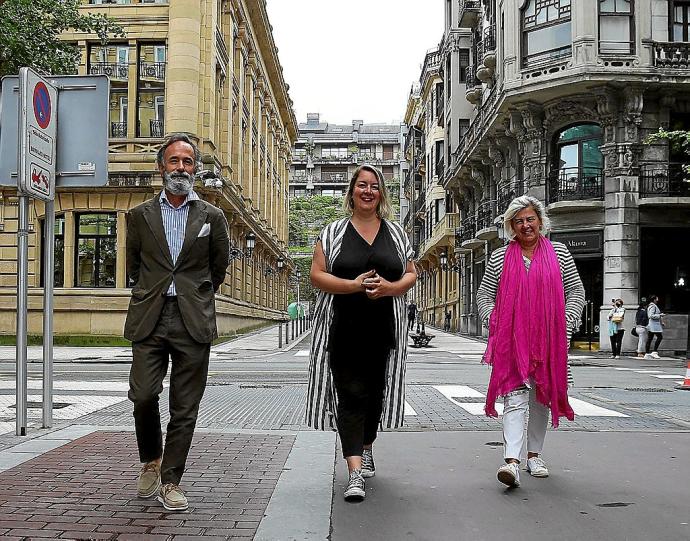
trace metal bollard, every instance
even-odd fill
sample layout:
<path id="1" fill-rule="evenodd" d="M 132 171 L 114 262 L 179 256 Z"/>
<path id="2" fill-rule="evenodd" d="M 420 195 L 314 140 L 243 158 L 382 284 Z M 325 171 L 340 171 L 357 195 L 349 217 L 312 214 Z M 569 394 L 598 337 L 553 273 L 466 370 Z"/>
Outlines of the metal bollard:
<path id="1" fill-rule="evenodd" d="M 295 336 L 295 320 L 291 320 L 291 338 L 294 342 Z"/>
<path id="2" fill-rule="evenodd" d="M 278 335 L 279 349 L 282 349 L 283 345 L 282 344 L 282 322 L 279 322 L 278 329 Z"/>

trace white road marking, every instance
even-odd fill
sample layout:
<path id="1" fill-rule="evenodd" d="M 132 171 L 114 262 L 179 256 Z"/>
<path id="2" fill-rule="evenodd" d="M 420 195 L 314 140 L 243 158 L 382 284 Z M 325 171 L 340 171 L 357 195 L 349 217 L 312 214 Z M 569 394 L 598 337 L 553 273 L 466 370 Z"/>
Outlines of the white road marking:
<path id="1" fill-rule="evenodd" d="M 618 367 L 614 367 L 614 370 L 621 371 L 635 371 L 638 369 L 632 368 Z"/>
<path id="2" fill-rule="evenodd" d="M 100 381 L 96 382 L 86 381 L 53 381 L 53 388 L 56 390 L 81 391 L 118 391 L 127 392 L 129 389 L 129 383 L 125 381 L 116 382 L 112 381 Z M 27 389 L 42 389 L 43 385 L 42 380 L 27 380 Z M 0 381 L 0 389 L 15 389 L 16 381 Z"/>
<path id="3" fill-rule="evenodd" d="M 309 356 L 309 350 L 300 350 L 294 354 L 294 356 L 299 357 L 305 357 Z"/>
<path id="4" fill-rule="evenodd" d="M 649 374 L 662 373 L 662 371 L 654 370 L 635 370 L 636 373 L 645 374 Z"/>
<path id="5" fill-rule="evenodd" d="M 432 386 L 436 389 L 449 400 L 463 409 L 472 415 L 484 415 L 484 402 L 460 402 L 455 398 L 484 398 L 484 394 L 468 386 L 454 385 L 442 385 L 440 386 Z M 595 405 L 576 398 L 569 397 L 570 404 L 576 415 L 583 416 L 612 417 L 629 417 L 622 413 Z M 503 404 L 497 402 L 495 406 L 499 415 L 503 414 Z"/>
<path id="6" fill-rule="evenodd" d="M 407 416 L 416 416 L 417 412 L 413 409 L 407 401 L 405 401 L 404 411 L 404 415 Z"/>
<path id="7" fill-rule="evenodd" d="M 676 375 L 663 374 L 659 375 L 653 375 L 651 376 L 660 379 L 671 379 L 682 378 L 685 376 L 681 375 Z"/>

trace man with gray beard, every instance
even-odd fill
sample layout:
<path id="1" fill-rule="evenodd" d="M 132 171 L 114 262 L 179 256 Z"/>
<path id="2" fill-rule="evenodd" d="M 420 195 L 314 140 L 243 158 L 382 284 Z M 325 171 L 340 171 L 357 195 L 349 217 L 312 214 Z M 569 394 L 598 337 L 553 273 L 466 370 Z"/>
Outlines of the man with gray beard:
<path id="1" fill-rule="evenodd" d="M 153 198 L 130 210 L 127 216 L 127 269 L 133 285 L 123 336 L 132 341 L 133 359 L 130 374 L 129 399 L 133 402 L 136 435 L 142 467 L 137 482 L 138 497 L 149 498 L 157 495 L 167 511 L 185 511 L 188 507 L 187 497 L 179 486 L 192 440 L 200 402 L 206 385 L 211 341 L 217 337 L 215 306 L 215 293 L 224 280 L 229 258 L 229 239 L 227 222 L 222 210 L 200 199 L 193 189 L 195 174 L 201 164 L 199 149 L 185 133 L 175 133 L 168 137 L 157 154 L 157 164 L 164 181 L 164 189 Z M 163 448 L 159 400 L 169 362 L 171 366 L 169 402 L 170 421 L 167 426 L 166 442 Z"/>

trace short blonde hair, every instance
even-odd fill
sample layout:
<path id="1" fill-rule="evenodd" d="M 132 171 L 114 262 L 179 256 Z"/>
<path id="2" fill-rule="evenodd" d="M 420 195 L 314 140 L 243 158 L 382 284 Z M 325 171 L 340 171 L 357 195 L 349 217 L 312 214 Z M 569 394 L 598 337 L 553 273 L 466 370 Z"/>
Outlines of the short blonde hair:
<path id="1" fill-rule="evenodd" d="M 393 214 L 389 196 L 384 180 L 383 173 L 375 166 L 368 164 L 363 164 L 356 168 L 351 178 L 343 203 L 343 209 L 347 214 L 352 215 L 354 208 L 353 194 L 355 184 L 359 175 L 363 171 L 368 171 L 374 174 L 377 178 L 379 185 L 379 191 L 380 199 L 376 211 L 378 217 L 382 219 L 389 219 Z"/>
<path id="2" fill-rule="evenodd" d="M 550 221 L 547 215 L 546 210 L 542 202 L 536 198 L 532 196 L 523 195 L 514 199 L 509 205 L 504 214 L 503 226 L 507 237 L 512 239 L 516 236 L 512 226 L 512 221 L 516 214 L 525 209 L 530 207 L 535 211 L 541 222 L 540 231 L 542 235 L 546 234 L 550 228 Z"/>

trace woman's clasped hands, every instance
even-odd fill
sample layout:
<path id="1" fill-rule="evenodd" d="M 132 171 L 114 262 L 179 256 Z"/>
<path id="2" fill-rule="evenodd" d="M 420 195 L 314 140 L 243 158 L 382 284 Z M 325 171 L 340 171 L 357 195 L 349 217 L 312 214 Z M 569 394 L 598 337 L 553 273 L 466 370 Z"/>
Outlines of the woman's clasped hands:
<path id="1" fill-rule="evenodd" d="M 375 299 L 392 295 L 391 288 L 391 283 L 377 274 L 375 270 L 371 270 L 358 276 L 355 281 L 360 285 L 370 299 Z"/>

